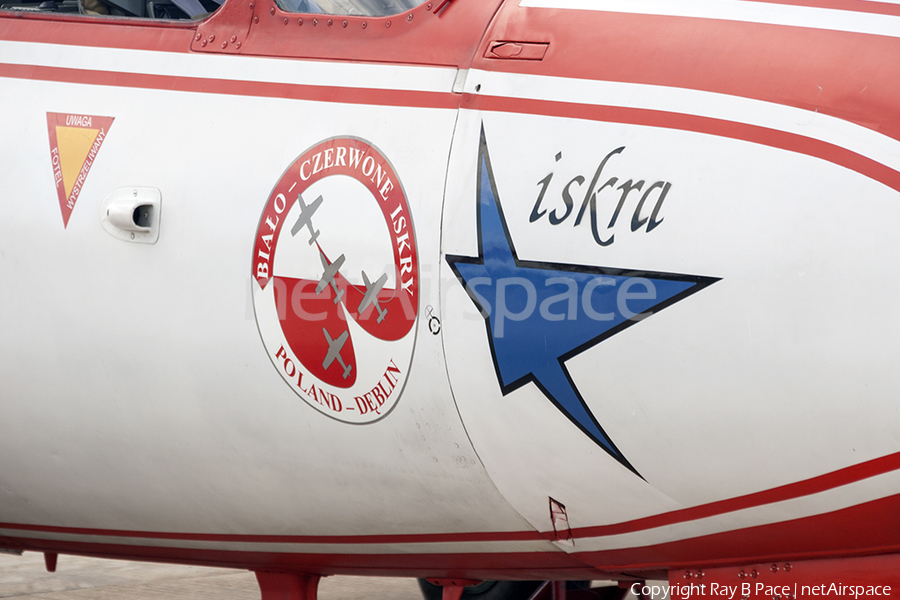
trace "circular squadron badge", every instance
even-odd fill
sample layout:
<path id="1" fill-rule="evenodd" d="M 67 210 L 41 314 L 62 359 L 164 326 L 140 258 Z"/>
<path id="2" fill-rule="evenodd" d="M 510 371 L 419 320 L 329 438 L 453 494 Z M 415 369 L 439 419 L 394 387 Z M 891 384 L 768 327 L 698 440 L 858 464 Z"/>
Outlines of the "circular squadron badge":
<path id="1" fill-rule="evenodd" d="M 277 371 L 298 396 L 324 414 L 349 423 L 369 423 L 386 415 L 397 402 L 407 378 L 415 341 L 419 286 L 417 249 L 407 199 L 395 171 L 379 150 L 361 139 L 346 137 L 323 141 L 297 158 L 274 188 L 263 211 L 257 230 L 252 265 L 254 311 L 262 340 Z"/>

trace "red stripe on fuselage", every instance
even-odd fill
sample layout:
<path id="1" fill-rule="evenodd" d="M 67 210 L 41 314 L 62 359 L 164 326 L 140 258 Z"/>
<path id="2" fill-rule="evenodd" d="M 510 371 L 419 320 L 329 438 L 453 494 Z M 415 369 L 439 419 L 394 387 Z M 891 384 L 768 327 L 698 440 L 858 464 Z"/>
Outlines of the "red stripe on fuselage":
<path id="1" fill-rule="evenodd" d="M 776 129 L 714 118 L 655 110 L 524 99 L 483 96 L 468 96 L 464 107 L 492 111 L 574 118 L 605 122 L 639 125 L 692 132 L 745 141 L 819 158 L 857 172 L 900 191 L 900 172 L 855 152 L 831 143 Z"/>
<path id="2" fill-rule="evenodd" d="M 719 119 L 654 110 L 525 99 L 467 95 L 462 107 L 480 110 L 563 117 L 648 126 L 687 131 L 746 141 L 816 157 L 855 171 L 900 191 L 900 173 L 870 158 L 830 143 L 779 130 Z M 0 64 L 0 77 L 7 77 L 72 83 L 259 97 L 268 97 L 351 104 L 448 109 L 456 108 L 459 97 L 448 93 L 314 86 L 280 83 L 197 78 L 18 65 Z"/>
<path id="3" fill-rule="evenodd" d="M 879 458 L 819 476 L 755 493 L 631 521 L 616 524 L 575 529 L 572 534 L 576 537 L 599 537 L 628 533 L 697 520 L 808 496 L 891 472 L 900 469 L 900 452 Z"/>
<path id="4" fill-rule="evenodd" d="M 900 494 L 828 513 L 654 545 L 578 554 L 579 558 L 590 564 L 612 570 L 637 570 L 661 567 L 682 568 L 692 565 L 713 566 L 728 564 L 749 564 L 762 561 L 791 560 L 885 554 L 900 551 L 900 521 L 896 518 L 900 507 Z"/>
<path id="5" fill-rule="evenodd" d="M 108 557 L 262 570 L 297 570 L 325 574 L 356 574 L 428 577 L 462 577 L 474 579 L 559 579 L 563 573 L 583 573 L 571 579 L 597 578 L 600 573 L 655 571 L 695 566 L 710 567 L 732 564 L 748 564 L 765 561 L 847 557 L 900 552 L 900 522 L 895 518 L 900 508 L 900 494 L 830 513 L 677 541 L 640 547 L 568 554 L 561 552 L 500 552 L 355 554 L 264 552 L 110 544 L 6 537 L 0 539 L 4 547 Z"/>
<path id="6" fill-rule="evenodd" d="M 679 523 L 683 523 L 808 496 L 895 471 L 900 470 L 900 452 L 815 477 L 755 493 L 615 524 L 573 529 L 574 538 L 601 537 L 636 532 Z M 75 535 L 217 542 L 291 544 L 400 544 L 478 542 L 531 541 L 546 539 L 537 531 L 405 534 L 383 535 L 252 535 L 175 533 L 66 527 L 7 523 L 0 523 L 0 529 Z"/>
<path id="7" fill-rule="evenodd" d="M 507 2 L 494 24 L 487 40 L 523 40 L 550 43 L 542 61 L 485 59 L 489 41 L 482 45 L 472 66 L 476 69 L 611 82 L 633 83 L 704 91 L 765 101 L 827 114 L 900 139 L 900 121 L 892 117 L 900 111 L 900 60 L 900 38 L 842 31 L 707 18 L 676 17 L 581 10 L 523 8 Z"/>
<path id="8" fill-rule="evenodd" d="M 320 86 L 272 82 L 263 82 L 105 71 L 26 65 L 0 64 L 0 77 L 90 85 L 99 85 L 143 89 L 165 90 L 254 97 L 278 98 L 349 104 L 455 109 L 458 105 L 458 97 L 450 93 Z"/>
<path id="9" fill-rule="evenodd" d="M 797 6 L 867 13 L 900 16 L 900 5 L 882 2 L 877 2 L 869 0 L 753 0 L 759 2 L 789 6 Z"/>

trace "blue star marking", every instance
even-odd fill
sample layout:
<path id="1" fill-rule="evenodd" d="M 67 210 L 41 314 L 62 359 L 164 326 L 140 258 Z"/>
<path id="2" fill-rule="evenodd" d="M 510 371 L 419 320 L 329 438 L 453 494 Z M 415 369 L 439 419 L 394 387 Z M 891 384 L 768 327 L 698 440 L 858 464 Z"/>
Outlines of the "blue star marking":
<path id="1" fill-rule="evenodd" d="M 577 427 L 625 467 L 638 474 L 602 428 L 586 404 L 564 364 L 568 359 L 719 280 L 710 277 L 555 263 L 522 261 L 518 259 L 498 196 L 483 129 L 479 157 L 477 192 L 478 257 L 447 256 L 446 260 L 484 318 L 496 373 L 503 395 L 531 382 Z"/>

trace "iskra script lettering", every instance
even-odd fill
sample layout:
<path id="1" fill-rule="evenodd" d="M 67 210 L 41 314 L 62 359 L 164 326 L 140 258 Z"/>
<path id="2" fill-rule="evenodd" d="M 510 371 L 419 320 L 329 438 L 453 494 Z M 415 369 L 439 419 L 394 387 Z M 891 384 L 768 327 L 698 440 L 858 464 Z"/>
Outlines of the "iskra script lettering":
<path id="1" fill-rule="evenodd" d="M 594 241 L 601 246 L 609 246 L 616 241 L 615 229 L 623 213 L 631 212 L 630 231 L 635 232 L 643 228 L 648 233 L 657 228 L 664 220 L 660 215 L 664 203 L 672 188 L 672 182 L 660 180 L 647 184 L 650 180 L 630 178 L 620 182 L 624 177 L 606 175 L 612 167 L 613 160 L 621 155 L 626 149 L 622 146 L 611 151 L 602 158 L 589 182 L 584 175 L 579 174 L 564 183 L 554 181 L 553 170 L 537 183 L 539 187 L 538 195 L 528 221 L 533 223 L 546 218 L 552 226 L 558 226 L 566 222 L 575 214 L 573 228 L 581 225 L 585 217 L 589 215 L 591 232 Z M 574 212 L 580 192 L 584 192 L 578 212 Z M 556 162 L 562 161 L 563 153 L 559 151 L 555 158 Z M 552 200 L 554 196 L 563 204 Z"/>

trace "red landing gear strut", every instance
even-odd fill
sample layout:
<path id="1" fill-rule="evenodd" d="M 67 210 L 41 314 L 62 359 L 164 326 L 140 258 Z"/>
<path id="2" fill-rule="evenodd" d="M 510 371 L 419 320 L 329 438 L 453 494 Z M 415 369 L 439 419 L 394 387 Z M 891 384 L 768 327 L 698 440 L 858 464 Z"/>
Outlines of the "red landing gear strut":
<path id="1" fill-rule="evenodd" d="M 320 575 L 257 571 L 255 573 L 262 595 L 262 600 L 316 600 L 318 583 L 320 579 Z"/>
<path id="2" fill-rule="evenodd" d="M 442 595 L 442 600 L 460 600 L 462 596 L 465 587 L 475 585 L 482 583 L 481 581 L 462 579 L 428 579 L 428 582 L 438 586 L 442 586 L 443 590 Z"/>

